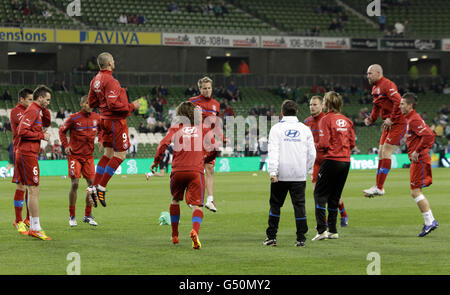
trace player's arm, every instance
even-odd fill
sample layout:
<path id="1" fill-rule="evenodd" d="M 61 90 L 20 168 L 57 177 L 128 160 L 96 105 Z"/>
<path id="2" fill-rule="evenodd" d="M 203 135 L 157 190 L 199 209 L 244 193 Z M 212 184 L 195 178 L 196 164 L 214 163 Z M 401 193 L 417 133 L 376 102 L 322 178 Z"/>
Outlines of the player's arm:
<path id="1" fill-rule="evenodd" d="M 213 134 L 207 129 L 203 128 L 204 139 L 203 144 L 205 154 L 204 163 L 208 163 L 212 161 L 216 158 L 219 153 L 219 147 L 218 143 L 215 139 Z"/>
<path id="2" fill-rule="evenodd" d="M 380 113 L 381 108 L 382 107 L 377 104 L 374 103 L 372 109 L 371 114 L 367 119 L 369 120 L 368 125 L 366 121 L 366 124 L 367 126 L 372 124 L 373 123 L 377 120 Z"/>
<path id="3" fill-rule="evenodd" d="M 88 103 L 91 108 L 95 108 L 99 107 L 100 103 L 98 98 L 95 93 L 93 89 L 93 81 L 91 81 L 91 83 L 88 95 Z"/>
<path id="4" fill-rule="evenodd" d="M 50 127 L 51 125 L 51 114 L 49 109 L 47 108 L 43 108 L 42 111 L 42 121 L 43 127 Z"/>
<path id="5" fill-rule="evenodd" d="M 44 139 L 44 132 L 37 132 L 32 130 L 32 126 L 37 118 L 37 114 L 34 112 L 29 111 L 31 112 L 25 112 L 25 113 L 20 122 L 18 129 L 18 136 L 27 140 L 39 140 Z"/>
<path id="6" fill-rule="evenodd" d="M 114 112 L 127 112 L 129 113 L 134 110 L 135 107 L 134 104 L 128 102 L 128 98 L 126 92 L 120 85 L 117 81 L 113 80 L 109 80 L 105 87 L 105 91 L 106 101 L 109 109 Z"/>
<path id="7" fill-rule="evenodd" d="M 15 136 L 17 132 L 18 124 L 19 126 L 19 119 L 17 118 L 17 114 L 16 112 L 12 110 L 10 114 L 10 119 L 11 129 L 13 133 L 13 136 Z"/>
<path id="8" fill-rule="evenodd" d="M 353 123 L 351 123 L 349 139 L 350 146 L 350 150 L 354 150 L 352 149 L 355 148 L 356 144 L 356 135 Z"/>
<path id="9" fill-rule="evenodd" d="M 319 139 L 316 148 L 321 151 L 325 152 L 329 149 L 330 145 L 331 136 L 330 135 L 330 130 L 327 118 L 323 118 L 319 123 Z"/>
<path id="10" fill-rule="evenodd" d="M 420 141 L 417 146 L 416 153 L 420 154 L 427 150 L 431 149 L 433 145 L 435 140 L 435 136 L 433 132 L 425 123 L 425 122 L 417 120 L 415 120 L 410 123 L 410 127 L 411 131 L 415 133 L 416 135 L 420 137 Z"/>
<path id="11" fill-rule="evenodd" d="M 271 178 L 273 177 L 277 177 L 279 172 L 279 162 L 280 140 L 280 136 L 279 131 L 277 126 L 275 126 L 270 130 L 269 134 L 268 151 L 269 156 L 268 165 L 268 171 Z"/>
<path id="12" fill-rule="evenodd" d="M 386 88 L 385 90 L 385 94 L 386 92 L 388 97 L 392 102 L 393 104 L 392 111 L 389 117 L 392 122 L 399 116 L 399 111 L 401 99 L 401 95 L 398 92 L 397 86 L 393 83 L 389 83 Z"/>
<path id="13" fill-rule="evenodd" d="M 162 139 L 157 148 L 153 163 L 150 168 L 153 173 L 154 173 L 154 168 L 156 168 L 159 164 L 164 155 L 164 153 L 171 143 L 173 137 L 180 128 L 178 126 L 176 127 L 171 127 L 164 138 Z"/>
<path id="14" fill-rule="evenodd" d="M 73 124 L 72 122 L 73 115 L 72 115 L 68 117 L 64 123 L 59 129 L 59 137 L 61 144 L 65 150 L 67 154 L 70 154 L 70 149 L 68 152 L 69 144 L 67 138 L 67 131 L 71 129 Z"/>
<path id="15" fill-rule="evenodd" d="M 308 132 L 307 137 L 307 167 L 306 165 L 307 171 L 308 173 L 312 173 L 316 156 L 316 150 L 314 140 L 314 138 L 311 131 L 309 127 L 307 127 L 304 129 Z"/>

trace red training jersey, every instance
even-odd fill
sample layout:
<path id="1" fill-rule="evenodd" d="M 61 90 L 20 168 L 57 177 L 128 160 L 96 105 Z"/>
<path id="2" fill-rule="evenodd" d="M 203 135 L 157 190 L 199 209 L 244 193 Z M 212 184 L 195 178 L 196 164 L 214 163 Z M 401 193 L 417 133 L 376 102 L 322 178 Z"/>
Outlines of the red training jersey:
<path id="1" fill-rule="evenodd" d="M 112 76 L 112 71 L 106 70 L 100 70 L 96 76 L 92 80 L 90 84 L 89 96 L 89 106 L 93 108 L 99 108 L 101 118 L 117 120 L 124 119 L 134 110 L 134 105 L 129 102 L 125 89 L 121 87 L 119 82 Z"/>
<path id="2" fill-rule="evenodd" d="M 404 115 L 402 114 L 399 106 L 401 100 L 401 96 L 398 92 L 396 84 L 385 77 L 381 77 L 378 81 L 375 82 L 372 88 L 373 104 L 372 111 L 370 117 L 374 123 L 380 115 L 383 120 L 390 118 L 393 123 L 404 123 L 405 121 Z"/>
<path id="3" fill-rule="evenodd" d="M 183 124 L 171 127 L 166 135 L 162 140 L 158 146 L 154 160 L 157 165 L 161 160 L 167 147 L 173 142 L 174 144 L 173 151 L 172 170 L 173 172 L 182 171 L 190 171 L 204 173 L 204 163 L 214 160 L 217 154 L 217 147 L 213 136 L 209 129 L 203 128 L 199 125 L 195 126 L 189 126 L 183 127 Z M 205 146 L 204 143 L 210 143 L 210 145 Z"/>
<path id="4" fill-rule="evenodd" d="M 431 158 L 429 152 L 435 141 L 435 135 L 431 128 L 426 124 L 418 113 L 414 109 L 405 116 L 407 120 L 407 128 L 406 143 L 409 157 L 411 160 L 411 155 L 415 150 L 419 155 L 419 160 L 426 163 L 431 164 Z"/>
<path id="5" fill-rule="evenodd" d="M 304 120 L 304 124 L 310 128 L 313 135 L 315 145 L 317 146 L 320 136 L 319 123 L 321 119 L 325 116 L 325 113 L 321 112 L 318 115 L 309 117 Z M 318 165 L 323 159 L 323 155 L 316 147 L 316 159 L 315 161 Z"/>
<path id="6" fill-rule="evenodd" d="M 64 148 L 71 147 L 71 154 L 75 156 L 92 157 L 94 150 L 94 144 L 96 135 L 101 139 L 101 132 L 99 124 L 101 119 L 100 115 L 94 112 L 88 113 L 84 111 L 80 111 L 69 116 L 59 130 L 60 142 Z M 67 139 L 67 132 L 70 131 L 70 138 L 68 143 Z"/>
<path id="7" fill-rule="evenodd" d="M 19 103 L 11 110 L 10 116 L 10 120 L 11 128 L 13 136 L 13 143 L 14 149 L 17 145 L 19 140 L 19 138 L 17 135 L 17 129 L 26 109 L 26 107 Z"/>
<path id="8" fill-rule="evenodd" d="M 352 122 L 345 116 L 340 113 L 329 112 L 320 120 L 319 125 L 320 134 L 318 143 L 315 148 L 324 154 L 324 159 L 346 162 L 350 162 L 351 151 L 355 146 L 355 133 Z"/>
<path id="9" fill-rule="evenodd" d="M 44 134 L 43 127 L 47 127 L 50 126 L 49 114 L 50 114 L 49 110 L 43 108 L 34 101 L 25 111 L 17 129 L 17 136 L 19 137 L 18 144 L 15 149 L 22 154 L 25 155 L 37 156 L 39 154 L 40 146 L 40 141 L 44 138 Z"/>
<path id="10" fill-rule="evenodd" d="M 215 130 L 218 137 L 224 141 L 225 139 L 221 126 L 216 126 L 216 120 L 220 113 L 220 104 L 212 96 L 207 98 L 202 95 L 198 95 L 200 96 L 192 97 L 188 100 L 193 103 L 197 106 L 200 106 L 202 110 L 202 119 L 205 124 L 205 118 L 209 118 L 207 120 L 206 128 L 210 128 Z"/>

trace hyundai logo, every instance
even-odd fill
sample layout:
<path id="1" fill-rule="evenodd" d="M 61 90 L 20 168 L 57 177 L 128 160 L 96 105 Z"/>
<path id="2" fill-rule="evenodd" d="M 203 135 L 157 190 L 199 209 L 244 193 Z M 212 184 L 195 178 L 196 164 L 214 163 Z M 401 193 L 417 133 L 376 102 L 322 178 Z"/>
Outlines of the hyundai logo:
<path id="1" fill-rule="evenodd" d="M 297 130 L 289 130 L 285 131 L 285 136 L 293 138 L 298 137 L 300 134 L 301 133 Z"/>

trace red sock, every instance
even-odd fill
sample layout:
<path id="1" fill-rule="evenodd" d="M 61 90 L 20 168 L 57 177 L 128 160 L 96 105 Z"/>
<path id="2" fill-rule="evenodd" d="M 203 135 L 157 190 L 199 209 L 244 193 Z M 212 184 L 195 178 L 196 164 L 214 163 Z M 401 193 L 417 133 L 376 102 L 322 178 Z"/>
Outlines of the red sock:
<path id="1" fill-rule="evenodd" d="M 180 206 L 177 204 L 171 204 L 170 207 L 170 213 L 172 232 L 172 236 L 178 236 L 178 227 L 180 216 Z"/>
<path id="2" fill-rule="evenodd" d="M 15 222 L 23 221 L 22 220 L 22 213 L 24 201 L 24 193 L 26 192 L 17 189 L 15 192 L 14 199 L 15 218 Z"/>
<path id="3" fill-rule="evenodd" d="M 198 235 L 200 227 L 203 218 L 203 214 L 202 210 L 198 209 L 194 211 L 192 215 L 192 227 L 197 233 Z"/>
<path id="4" fill-rule="evenodd" d="M 347 216 L 347 214 L 345 210 L 344 204 L 342 201 L 340 205 L 339 203 L 339 211 L 342 218 L 348 217 Z"/>
<path id="5" fill-rule="evenodd" d="M 75 206 L 73 206 L 69 205 L 69 212 L 71 217 L 74 216 L 75 216 Z"/>
<path id="6" fill-rule="evenodd" d="M 86 204 L 85 211 L 85 216 L 91 216 L 92 212 L 92 206 L 89 204 L 90 205 Z"/>
<path id="7" fill-rule="evenodd" d="M 106 166 L 110 160 L 110 158 L 109 158 L 104 155 L 103 155 L 99 161 L 96 168 L 96 171 L 93 185 L 97 185 L 99 184 L 102 177 L 103 177 L 104 171 Z"/>
<path id="8" fill-rule="evenodd" d="M 109 181 L 114 174 L 117 168 L 119 167 L 123 160 L 119 158 L 114 156 L 109 161 L 104 170 L 104 174 L 99 183 L 102 187 L 106 187 Z"/>
<path id="9" fill-rule="evenodd" d="M 380 166 L 377 173 L 377 182 L 376 184 L 379 189 L 383 189 L 383 186 L 385 182 L 387 176 L 391 168 L 391 159 L 382 159 L 380 162 Z"/>

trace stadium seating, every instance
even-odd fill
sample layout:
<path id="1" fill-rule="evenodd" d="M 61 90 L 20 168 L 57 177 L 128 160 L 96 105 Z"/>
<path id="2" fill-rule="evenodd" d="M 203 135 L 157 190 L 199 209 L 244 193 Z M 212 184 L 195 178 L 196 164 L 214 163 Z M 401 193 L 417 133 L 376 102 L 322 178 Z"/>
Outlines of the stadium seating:
<path id="1" fill-rule="evenodd" d="M 406 36 L 414 37 L 433 38 L 440 38 L 446 36 L 450 30 L 450 21 L 448 17 L 450 11 L 450 7 L 447 0 L 429 0 L 425 1 L 419 0 L 408 0 L 408 6 L 391 4 L 386 8 L 381 9 L 386 17 L 386 25 L 388 30 L 392 30 L 396 22 L 400 22 L 402 23 L 406 20 L 408 20 L 408 27 L 406 32 Z M 364 14 L 366 13 L 367 1 L 353 0 L 343 0 L 343 2 Z M 372 18 L 376 23 L 377 21 L 376 17 Z"/>

